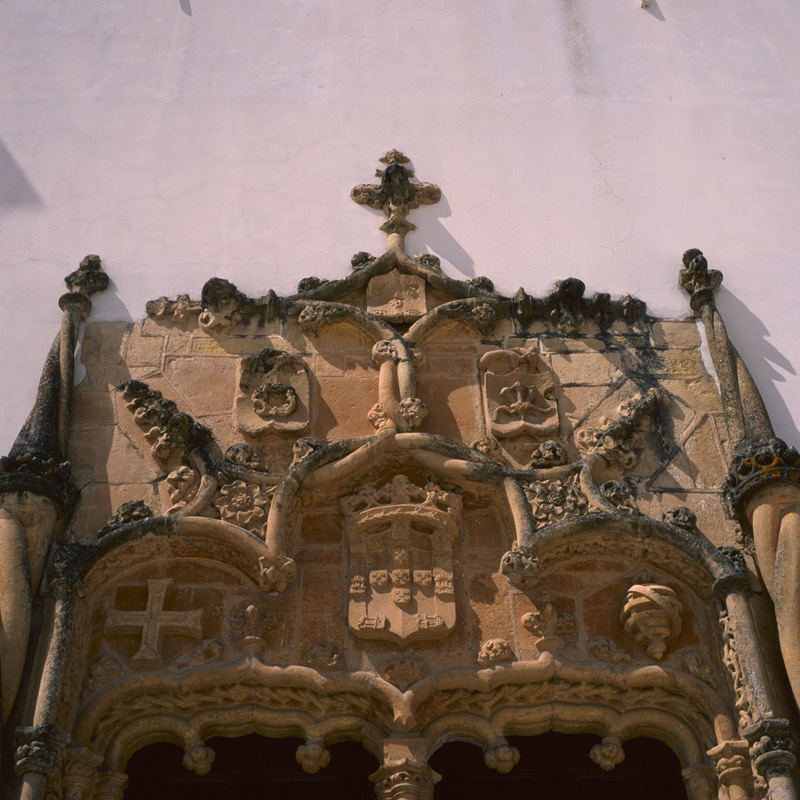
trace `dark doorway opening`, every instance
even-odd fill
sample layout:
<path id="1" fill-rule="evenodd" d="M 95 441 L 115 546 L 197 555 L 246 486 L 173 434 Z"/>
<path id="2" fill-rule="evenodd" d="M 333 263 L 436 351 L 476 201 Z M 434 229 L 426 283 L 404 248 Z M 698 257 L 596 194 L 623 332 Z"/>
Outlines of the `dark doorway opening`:
<path id="1" fill-rule="evenodd" d="M 494 797 L 561 797 L 577 800 L 686 800 L 686 793 L 677 756 L 664 744 L 654 739 L 637 738 L 624 742 L 625 761 L 609 772 L 602 771 L 589 757 L 589 750 L 601 740 L 595 735 L 567 735 L 550 732 L 534 737 L 508 737 L 510 743 L 520 750 L 520 761 L 508 775 L 486 768 L 481 750 L 476 745 L 457 741 L 443 746 L 430 758 L 430 765 L 443 776 L 435 789 L 435 800 L 490 800 Z M 306 774 L 295 760 L 295 751 L 304 741 L 299 738 L 274 739 L 253 735 L 236 738 L 213 738 L 206 743 L 217 754 L 210 773 L 199 777 L 182 766 L 183 749 L 173 744 L 152 744 L 136 752 L 128 763 L 129 786 L 124 800 L 228 800 L 232 797 L 270 797 L 285 800 L 318 800 L 322 796 L 335 800 L 374 800 L 374 787 L 367 777 L 380 767 L 376 759 L 358 742 L 342 742 L 329 746 L 331 763 L 317 774 Z"/>
<path id="2" fill-rule="evenodd" d="M 533 737 L 507 737 L 510 744 L 518 748 L 521 759 L 509 774 L 501 774 L 485 766 L 481 750 L 473 744 L 458 742 L 447 744 L 434 753 L 429 763 L 442 777 L 435 790 L 435 800 L 463 800 L 467 798 L 518 797 L 557 797 L 572 800 L 667 800 L 686 800 L 687 795 L 678 758 L 666 745 L 657 740 L 646 738 L 631 739 L 622 743 L 626 759 L 610 771 L 604 771 L 589 758 L 589 751 L 601 741 L 596 735 L 547 733 Z"/>
<path id="3" fill-rule="evenodd" d="M 238 738 L 212 738 L 205 743 L 215 751 L 215 760 L 208 775 L 198 776 L 182 766 L 183 749 L 175 745 L 160 743 L 146 746 L 131 756 L 126 769 L 130 781 L 124 800 L 229 800 L 236 797 L 269 798 L 284 800 L 317 800 L 321 797 L 361 800 L 374 800 L 374 787 L 367 777 L 379 768 L 377 760 L 358 742 L 342 742 L 327 747 L 332 756 L 329 765 L 315 774 L 307 774 L 296 761 L 295 752 L 304 741 L 299 738 L 272 739 L 253 734 Z"/>

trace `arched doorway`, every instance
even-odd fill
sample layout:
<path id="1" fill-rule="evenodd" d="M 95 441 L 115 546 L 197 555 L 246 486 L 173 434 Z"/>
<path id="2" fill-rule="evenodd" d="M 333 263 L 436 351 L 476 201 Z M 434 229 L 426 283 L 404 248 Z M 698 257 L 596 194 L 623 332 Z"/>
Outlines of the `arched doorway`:
<path id="1" fill-rule="evenodd" d="M 485 765 L 480 751 L 472 744 L 461 742 L 447 743 L 431 756 L 429 763 L 442 777 L 435 790 L 435 800 L 463 800 L 470 797 L 489 797 L 501 790 L 503 797 L 526 797 L 533 795 L 544 797 L 565 797 L 571 800 L 639 800 L 645 796 L 650 800 L 685 800 L 686 791 L 678 758 L 665 744 L 654 739 L 636 738 L 624 742 L 625 760 L 610 771 L 604 771 L 588 757 L 591 748 L 600 742 L 599 737 L 589 734 L 563 734 L 548 732 L 535 737 L 507 736 L 509 744 L 519 749 L 520 759 L 509 774 L 499 774 Z"/>
<path id="2" fill-rule="evenodd" d="M 272 739 L 254 734 L 237 738 L 212 738 L 205 743 L 215 751 L 215 759 L 209 774 L 199 776 L 182 766 L 183 750 L 176 745 L 163 743 L 151 744 L 137 751 L 129 760 L 126 769 L 130 781 L 124 800 L 226 800 L 233 797 L 272 797 L 284 800 L 318 800 L 320 796 L 358 800 L 374 800 L 374 787 L 367 777 L 379 767 L 377 760 L 357 742 L 342 742 L 328 746 L 331 756 L 329 765 L 315 774 L 307 774 L 297 762 L 295 753 L 304 740 L 297 738 Z"/>

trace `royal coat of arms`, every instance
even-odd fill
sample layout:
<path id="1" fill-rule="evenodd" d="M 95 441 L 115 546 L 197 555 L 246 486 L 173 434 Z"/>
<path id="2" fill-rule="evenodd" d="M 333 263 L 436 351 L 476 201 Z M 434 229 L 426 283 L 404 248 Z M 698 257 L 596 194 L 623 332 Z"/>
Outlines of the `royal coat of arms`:
<path id="1" fill-rule="evenodd" d="M 526 349 L 522 348 L 493 350 L 482 355 L 480 364 L 483 375 L 484 406 L 489 434 L 501 438 L 510 438 L 525 433 L 539 436 L 557 431 L 559 426 L 558 411 L 556 402 L 553 375 L 534 347 Z"/>
<path id="2" fill-rule="evenodd" d="M 309 379 L 307 367 L 299 357 L 291 353 L 271 348 L 265 348 L 256 355 L 242 359 L 238 394 L 236 400 L 236 426 L 242 433 L 252 437 L 260 437 L 269 432 L 298 435 L 307 429 L 310 418 L 309 404 L 310 398 Z"/>
<path id="3" fill-rule="evenodd" d="M 400 474 L 379 489 L 368 485 L 342 500 L 342 506 L 347 516 L 346 531 L 350 551 L 349 624 L 352 633 L 360 638 L 390 640 L 404 644 L 418 639 L 435 639 L 447 636 L 455 626 L 456 616 L 453 570 L 453 546 L 459 535 L 462 503 L 461 497 L 430 482 L 424 487 L 417 486 Z"/>

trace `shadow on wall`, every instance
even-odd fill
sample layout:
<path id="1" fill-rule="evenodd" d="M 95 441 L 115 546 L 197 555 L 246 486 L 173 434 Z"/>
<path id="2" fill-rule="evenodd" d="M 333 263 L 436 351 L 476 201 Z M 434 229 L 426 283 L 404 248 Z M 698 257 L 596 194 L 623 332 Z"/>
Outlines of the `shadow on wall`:
<path id="1" fill-rule="evenodd" d="M 753 314 L 743 302 L 722 285 L 716 294 L 717 305 L 728 328 L 729 336 L 752 374 L 765 403 L 774 427 L 783 431 L 788 444 L 792 446 L 800 446 L 800 433 L 789 409 L 777 389 L 776 383 L 785 381 L 784 372 L 794 376 L 796 372 L 791 361 L 769 342 L 770 332 L 762 320 Z M 791 441 L 787 437 L 786 431 L 790 431 Z"/>
<path id="2" fill-rule="evenodd" d="M 0 208 L 34 208 L 43 206 L 42 199 L 28 180 L 25 174 L 4 144 L 0 140 Z"/>
<path id="3" fill-rule="evenodd" d="M 441 200 L 435 205 L 415 209 L 413 220 L 418 229 L 408 235 L 408 244 L 406 251 L 410 254 L 431 252 L 448 262 L 466 278 L 475 277 L 474 260 L 442 224 L 441 218 L 449 217 L 452 212 L 446 197 L 443 192 Z"/>

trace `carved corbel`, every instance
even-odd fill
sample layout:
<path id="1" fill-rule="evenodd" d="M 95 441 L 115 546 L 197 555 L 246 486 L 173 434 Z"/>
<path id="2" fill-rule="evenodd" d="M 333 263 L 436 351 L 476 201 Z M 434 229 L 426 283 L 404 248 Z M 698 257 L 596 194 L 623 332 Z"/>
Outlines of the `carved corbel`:
<path id="1" fill-rule="evenodd" d="M 183 766 L 187 769 L 200 776 L 208 774 L 215 759 L 215 753 L 213 749 L 204 745 L 198 734 L 194 734 L 187 737 L 185 744 L 185 750 L 182 761 Z"/>
<path id="2" fill-rule="evenodd" d="M 100 538 L 110 533 L 127 524 L 149 518 L 153 516 L 153 511 L 141 500 L 135 500 L 126 502 L 120 505 L 115 513 L 109 520 L 109 522 L 98 531 L 97 537 Z"/>
<path id="3" fill-rule="evenodd" d="M 589 755 L 592 760 L 605 771 L 610 771 L 625 760 L 625 756 L 620 739 L 618 737 L 609 735 L 605 737 L 600 744 L 594 745 L 591 749 Z"/>
<path id="4" fill-rule="evenodd" d="M 486 744 L 484 748 L 484 763 L 488 768 L 497 770 L 500 774 L 506 774 L 512 771 L 513 767 L 519 762 L 520 758 L 519 750 L 515 747 L 509 745 L 508 741 L 504 737 L 499 737 Z"/>
<path id="5" fill-rule="evenodd" d="M 297 748 L 296 755 L 296 760 L 301 766 L 304 772 L 314 774 L 327 767 L 330 762 L 330 753 L 325 747 L 325 743 L 323 738 L 308 738 L 305 743 Z"/>

